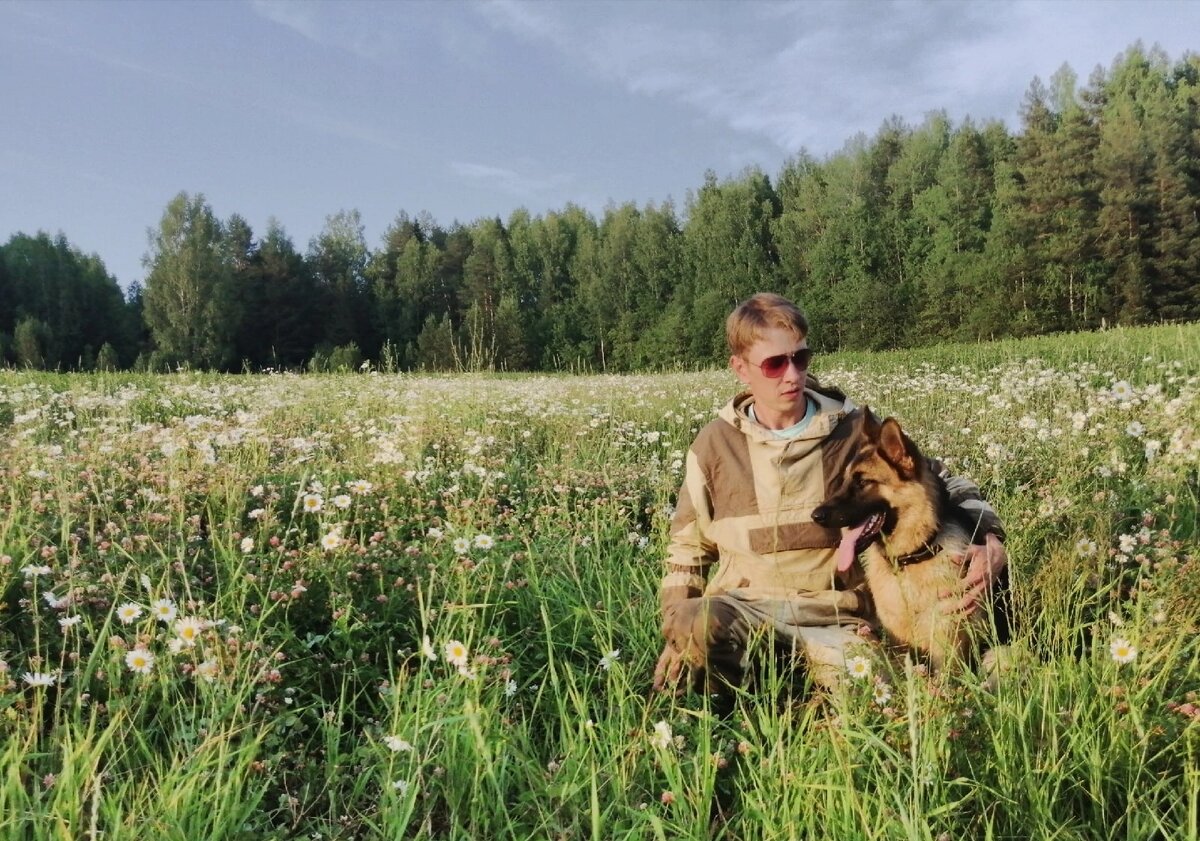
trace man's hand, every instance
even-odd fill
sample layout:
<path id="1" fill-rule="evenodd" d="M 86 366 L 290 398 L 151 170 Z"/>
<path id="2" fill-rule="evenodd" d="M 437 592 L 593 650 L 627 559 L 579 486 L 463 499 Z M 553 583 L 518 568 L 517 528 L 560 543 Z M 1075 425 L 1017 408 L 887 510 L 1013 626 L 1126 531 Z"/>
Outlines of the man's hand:
<path id="1" fill-rule="evenodd" d="M 689 668 L 683 653 L 668 642 L 665 646 L 658 660 L 655 668 L 652 686 L 653 691 L 658 692 L 667 689 L 673 692 L 678 692 L 681 688 L 680 680 Z"/>
<path id="2" fill-rule="evenodd" d="M 968 615 L 978 608 L 980 599 L 987 593 L 995 579 L 1007 565 L 1007 554 L 1003 543 L 994 533 L 988 533 L 984 545 L 971 545 L 964 556 L 958 561 L 967 565 L 960 592 L 944 592 L 939 595 L 943 600 L 956 599 L 943 604 L 942 610 L 948 613 L 961 612 Z"/>

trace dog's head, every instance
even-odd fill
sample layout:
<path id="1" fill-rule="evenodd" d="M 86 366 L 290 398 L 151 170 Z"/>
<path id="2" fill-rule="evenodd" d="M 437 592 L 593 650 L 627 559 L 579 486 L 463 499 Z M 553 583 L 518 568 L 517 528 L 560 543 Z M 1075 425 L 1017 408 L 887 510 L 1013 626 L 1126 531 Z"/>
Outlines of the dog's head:
<path id="1" fill-rule="evenodd" d="M 822 526 L 847 529 L 838 553 L 838 569 L 843 572 L 850 567 L 858 553 L 873 541 L 894 532 L 907 489 L 915 483 L 920 485 L 925 463 L 919 451 L 894 418 L 887 418 L 881 424 L 864 405 L 855 437 L 857 451 L 831 489 L 829 497 L 812 513 L 813 520 Z"/>

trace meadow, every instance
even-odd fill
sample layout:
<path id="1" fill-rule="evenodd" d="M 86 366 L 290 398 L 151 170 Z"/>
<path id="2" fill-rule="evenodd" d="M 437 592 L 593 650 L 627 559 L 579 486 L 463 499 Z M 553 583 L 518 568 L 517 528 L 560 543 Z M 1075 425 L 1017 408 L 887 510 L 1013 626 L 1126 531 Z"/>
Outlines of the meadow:
<path id="1" fill-rule="evenodd" d="M 824 696 L 773 670 L 726 715 L 700 697 L 649 693 L 659 648 L 657 589 L 669 517 L 691 437 L 736 390 L 727 370 L 630 376 L 443 375 L 62 375 L 0 371 L 0 837 L 30 839 L 808 839 L 1179 839 L 1200 837 L 1200 552 L 1197 528 L 1200 452 L 1200 325 L 1155 327 L 890 353 L 817 356 L 812 370 L 882 415 L 896 415 L 925 450 L 976 481 L 1004 519 L 1021 631 L 1012 668 L 991 688 L 969 673 L 932 680 L 868 650 L 869 666 Z"/>

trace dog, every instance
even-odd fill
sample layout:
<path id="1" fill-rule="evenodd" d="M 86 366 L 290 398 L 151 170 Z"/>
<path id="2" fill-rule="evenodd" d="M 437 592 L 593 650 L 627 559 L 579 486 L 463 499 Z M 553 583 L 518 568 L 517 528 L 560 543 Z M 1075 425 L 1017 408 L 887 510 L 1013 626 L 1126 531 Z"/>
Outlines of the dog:
<path id="1" fill-rule="evenodd" d="M 961 558 L 975 536 L 974 523 L 950 503 L 945 483 L 893 417 L 879 422 L 864 405 L 860 447 L 831 489 L 831 494 L 812 514 L 813 520 L 822 526 L 845 529 L 838 550 L 838 571 L 847 572 L 861 551 L 863 569 L 879 620 L 890 639 L 925 658 L 935 672 L 952 663 L 969 664 L 979 652 L 984 629 L 992 622 L 987 611 L 978 609 L 968 613 L 943 611 L 939 594 L 961 588 Z"/>

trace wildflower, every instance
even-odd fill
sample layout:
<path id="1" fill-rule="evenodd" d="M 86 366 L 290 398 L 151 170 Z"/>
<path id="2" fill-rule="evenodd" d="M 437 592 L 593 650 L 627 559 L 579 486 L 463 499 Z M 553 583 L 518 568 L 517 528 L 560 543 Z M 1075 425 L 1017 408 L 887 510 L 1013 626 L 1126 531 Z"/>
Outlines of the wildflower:
<path id="1" fill-rule="evenodd" d="M 457 670 L 460 676 L 468 680 L 476 680 L 477 674 L 475 671 L 465 664 L 461 664 L 457 666 Z"/>
<path id="2" fill-rule="evenodd" d="M 1121 534 L 1118 540 L 1120 551 L 1127 554 L 1133 552 L 1136 548 L 1137 544 L 1136 539 L 1132 534 Z"/>
<path id="3" fill-rule="evenodd" d="M 37 688 L 53 686 L 57 680 L 57 676 L 53 673 L 39 672 L 25 672 L 22 676 L 22 680 L 28 685 Z"/>
<path id="4" fill-rule="evenodd" d="M 59 597 L 51 591 L 47 591 L 43 593 L 43 598 L 51 609 L 56 609 L 67 606 L 70 602 L 70 595 Z"/>
<path id="5" fill-rule="evenodd" d="M 121 623 L 127 625 L 135 621 L 143 615 L 143 611 L 141 607 L 134 603 L 128 602 L 119 606 L 117 610 L 117 616 Z"/>
<path id="6" fill-rule="evenodd" d="M 620 649 L 614 649 L 609 651 L 601 657 L 599 664 L 602 669 L 607 670 L 611 669 L 612 665 L 620 659 Z"/>
<path id="7" fill-rule="evenodd" d="M 457 554 L 464 554 L 468 552 L 470 548 L 470 541 L 464 537 L 459 537 L 454 539 L 452 545 L 453 551 Z"/>
<path id="8" fill-rule="evenodd" d="M 1139 438 L 1145 433 L 1145 428 L 1143 424 L 1135 420 L 1128 424 L 1125 430 L 1126 434 L 1135 438 Z"/>
<path id="9" fill-rule="evenodd" d="M 1128 381 L 1121 380 L 1114 383 L 1111 389 L 1112 396 L 1119 401 L 1124 402 L 1131 400 L 1134 396 L 1134 390 Z"/>
<path id="10" fill-rule="evenodd" d="M 1088 557 L 1094 554 L 1097 548 L 1095 541 L 1085 538 L 1081 538 L 1075 545 L 1076 554 L 1082 557 Z"/>
<path id="11" fill-rule="evenodd" d="M 393 752 L 411 752 L 414 748 L 408 741 L 393 735 L 384 736 L 383 743 Z"/>
<path id="12" fill-rule="evenodd" d="M 242 539 L 240 543 L 240 549 L 242 553 L 247 554 L 251 552 L 254 548 L 254 538 L 247 536 Z"/>
<path id="13" fill-rule="evenodd" d="M 654 724 L 654 731 L 650 738 L 651 744 L 656 748 L 662 750 L 667 750 L 673 744 L 673 736 L 670 724 L 664 720 L 660 720 Z"/>
<path id="14" fill-rule="evenodd" d="M 31 578 L 37 577 L 43 575 L 47 575 L 51 573 L 51 567 L 44 565 L 27 565 L 21 569 L 21 572 L 25 574 L 26 577 Z"/>
<path id="15" fill-rule="evenodd" d="M 444 655 L 446 660 L 453 665 L 461 667 L 466 667 L 468 660 L 468 649 L 463 643 L 457 640 L 451 640 L 444 645 Z"/>
<path id="16" fill-rule="evenodd" d="M 258 484 L 250 489 L 251 496 L 257 498 L 262 496 L 264 492 L 264 487 L 262 484 Z"/>
<path id="17" fill-rule="evenodd" d="M 373 489 L 372 483 L 366 480 L 361 479 L 350 482 L 347 488 L 355 495 L 368 495 Z"/>
<path id="18" fill-rule="evenodd" d="M 258 520 L 262 518 L 265 514 L 264 509 L 260 508 L 256 508 L 247 513 L 247 518 L 254 520 Z"/>
<path id="19" fill-rule="evenodd" d="M 216 678 L 218 670 L 217 662 L 211 658 L 198 664 L 195 669 L 195 675 L 209 682 L 213 682 Z"/>
<path id="20" fill-rule="evenodd" d="M 302 501 L 303 510 L 309 513 L 315 513 L 322 510 L 324 502 L 322 497 L 318 494 L 312 493 L 304 494 Z"/>
<path id="21" fill-rule="evenodd" d="M 505 685 L 504 693 L 506 698 L 511 698 L 518 692 L 518 686 L 515 680 L 509 679 Z"/>
<path id="22" fill-rule="evenodd" d="M 407 792 L 409 791 L 410 785 L 409 781 L 402 779 L 394 780 L 391 785 L 393 790 L 399 794 L 402 797 L 406 796 Z"/>
<path id="23" fill-rule="evenodd" d="M 150 673 L 153 669 L 156 659 L 154 655 L 145 649 L 137 648 L 126 653 L 125 658 L 126 666 L 132 671 L 136 673 L 145 675 Z"/>
<path id="24" fill-rule="evenodd" d="M 204 630 L 205 624 L 202 620 L 196 617 L 184 617 L 177 622 L 175 628 L 178 639 L 182 642 L 185 647 L 193 647 L 199 638 L 200 633 Z"/>
<path id="25" fill-rule="evenodd" d="M 170 599 L 166 598 L 161 598 L 152 603 L 151 610 L 155 617 L 160 621 L 164 623 L 168 623 L 174 620 L 177 615 L 177 608 L 174 602 Z"/>
<path id="26" fill-rule="evenodd" d="M 337 549 L 342 544 L 343 539 L 338 529 L 334 529 L 321 538 L 321 546 L 327 551 L 332 551 Z"/>
<path id="27" fill-rule="evenodd" d="M 484 534 L 479 534 L 474 539 L 473 543 L 476 548 L 487 551 L 494 547 L 494 540 L 490 535 Z"/>
<path id="28" fill-rule="evenodd" d="M 846 661 L 847 672 L 849 676 L 855 679 L 862 679 L 870 676 L 871 672 L 871 664 L 869 659 L 861 655 L 850 658 Z"/>
<path id="29" fill-rule="evenodd" d="M 350 496 L 347 494 L 339 494 L 331 499 L 335 507 L 339 509 L 348 509 L 352 501 Z"/>
<path id="30" fill-rule="evenodd" d="M 880 707 L 886 706 L 892 697 L 892 693 L 890 685 L 885 681 L 881 680 L 877 680 L 873 692 L 873 701 Z"/>
<path id="31" fill-rule="evenodd" d="M 82 621 L 82 617 L 78 615 L 66 617 L 58 619 L 60 626 L 65 633 L 68 629 L 77 625 Z"/>
<path id="32" fill-rule="evenodd" d="M 444 537 L 444 533 L 442 529 L 435 527 L 430 527 L 427 532 L 428 537 L 436 541 L 440 540 Z"/>
<path id="33" fill-rule="evenodd" d="M 427 659 L 433 661 L 437 661 L 437 654 L 428 636 L 426 635 L 422 637 L 421 649 L 422 655 Z"/>
<path id="34" fill-rule="evenodd" d="M 1119 664 L 1125 664 L 1133 662 L 1137 658 L 1138 650 L 1128 640 L 1120 637 L 1114 637 L 1110 643 L 1110 653 L 1113 661 Z"/>

